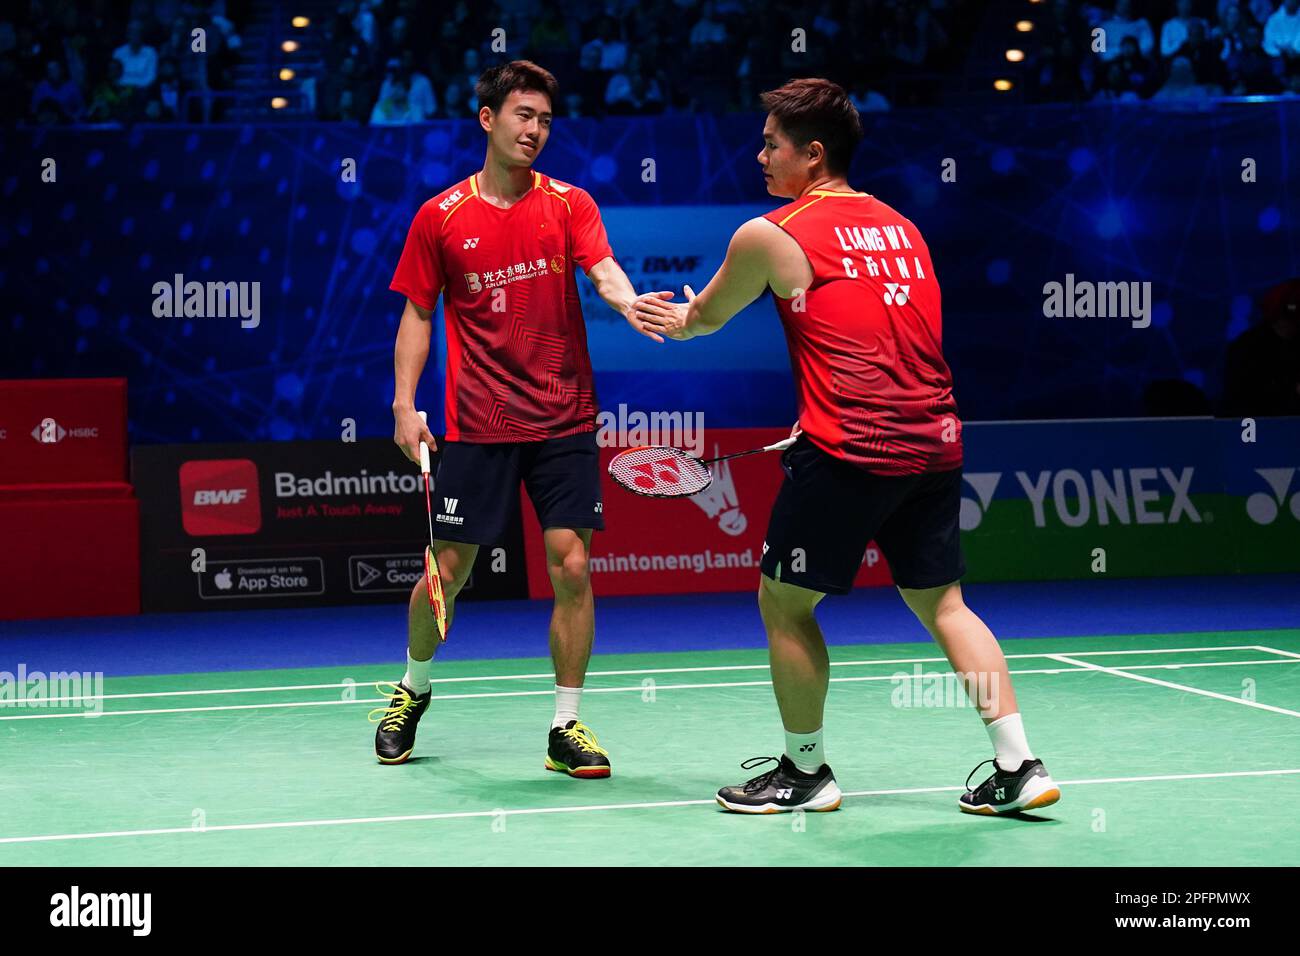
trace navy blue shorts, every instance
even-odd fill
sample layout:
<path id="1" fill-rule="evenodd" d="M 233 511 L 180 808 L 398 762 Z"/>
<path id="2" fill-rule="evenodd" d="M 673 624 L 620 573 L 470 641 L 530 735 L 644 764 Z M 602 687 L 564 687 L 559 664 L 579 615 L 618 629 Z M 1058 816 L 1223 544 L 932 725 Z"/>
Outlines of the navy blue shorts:
<path id="1" fill-rule="evenodd" d="M 781 456 L 786 476 L 773 507 L 760 564 L 763 573 L 773 579 L 823 593 L 842 594 L 850 592 L 869 543 L 874 539 L 888 563 L 896 586 L 912 589 L 935 587 L 956 581 L 966 573 L 960 542 L 961 469 L 893 477 L 877 475 L 830 455 L 803 436 Z"/>
<path id="2" fill-rule="evenodd" d="M 519 506 L 519 487 L 522 480 L 543 528 L 604 529 L 599 457 L 594 431 L 544 441 L 490 444 L 443 442 L 433 488 L 434 534 L 437 539 L 485 545 L 501 542 Z"/>

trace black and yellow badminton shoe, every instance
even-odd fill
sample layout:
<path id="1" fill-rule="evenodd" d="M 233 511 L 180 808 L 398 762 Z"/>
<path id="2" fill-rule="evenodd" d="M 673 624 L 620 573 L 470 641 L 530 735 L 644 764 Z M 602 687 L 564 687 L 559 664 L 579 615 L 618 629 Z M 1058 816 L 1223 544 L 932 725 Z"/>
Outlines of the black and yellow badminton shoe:
<path id="1" fill-rule="evenodd" d="M 1024 760 L 1016 771 L 1005 771 L 993 760 L 985 761 L 972 770 L 966 781 L 966 792 L 957 799 L 962 812 L 985 815 L 1007 814 L 1042 808 L 1056 803 L 1061 797 L 1060 790 L 1039 759 Z M 993 763 L 994 773 L 974 789 L 970 789 L 970 780 L 985 763 Z"/>
<path id="2" fill-rule="evenodd" d="M 611 769 L 607 751 L 599 746 L 596 737 L 589 727 L 579 721 L 571 720 L 563 727 L 552 727 L 548 741 L 548 750 L 544 765 L 546 769 L 564 773 L 576 778 L 603 778 L 611 776 Z"/>
<path id="3" fill-rule="evenodd" d="M 379 762 L 383 764 L 401 764 L 409 759 L 413 750 L 418 722 L 431 701 L 431 690 L 422 695 L 417 696 L 401 683 L 381 682 L 376 687 L 388 700 L 387 706 L 376 708 L 370 712 L 369 721 L 379 724 L 375 738 L 375 751 Z"/>
<path id="4" fill-rule="evenodd" d="M 718 804 L 728 810 L 741 813 L 764 814 L 787 812 L 798 810 L 821 812 L 836 810 L 841 804 L 842 794 L 828 765 L 823 764 L 815 774 L 808 774 L 798 769 L 788 756 L 751 758 L 742 763 L 741 768 L 748 770 L 770 761 L 775 762 L 777 766 L 739 785 L 721 788 L 716 795 Z"/>

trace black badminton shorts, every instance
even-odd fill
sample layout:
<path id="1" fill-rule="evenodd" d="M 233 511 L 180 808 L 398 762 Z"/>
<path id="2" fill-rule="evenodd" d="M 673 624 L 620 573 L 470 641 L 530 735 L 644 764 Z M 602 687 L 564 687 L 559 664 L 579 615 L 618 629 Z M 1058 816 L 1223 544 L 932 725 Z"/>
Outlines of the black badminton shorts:
<path id="1" fill-rule="evenodd" d="M 762 572 L 770 578 L 823 593 L 846 594 L 852 587 L 869 543 L 874 540 L 887 561 L 896 586 L 912 589 L 935 587 L 958 581 L 966 571 L 960 543 L 961 469 L 894 477 L 877 475 L 834 457 L 803 436 L 781 456 L 786 476 L 772 509 L 761 561 Z"/>
<path id="2" fill-rule="evenodd" d="M 482 444 L 452 441 L 442 443 L 432 498 L 434 535 L 437 539 L 485 545 L 500 543 L 520 507 L 519 489 L 522 481 L 543 528 L 604 529 L 599 454 L 594 431 L 544 441 Z"/>

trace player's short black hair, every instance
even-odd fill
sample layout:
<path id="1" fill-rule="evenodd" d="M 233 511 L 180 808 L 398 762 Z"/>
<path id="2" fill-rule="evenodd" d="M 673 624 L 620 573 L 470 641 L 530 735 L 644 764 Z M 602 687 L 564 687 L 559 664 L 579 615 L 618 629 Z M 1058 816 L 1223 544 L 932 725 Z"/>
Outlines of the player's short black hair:
<path id="1" fill-rule="evenodd" d="M 555 77 L 547 70 L 528 60 L 515 60 L 508 63 L 492 67 L 483 72 L 475 86 L 479 109 L 486 106 L 494 113 L 498 113 L 511 92 L 530 90 L 541 92 L 549 98 L 553 111 L 558 100 L 559 88 Z"/>
<path id="2" fill-rule="evenodd" d="M 827 170 L 839 174 L 847 173 L 856 147 L 863 135 L 859 113 L 842 87 L 829 80 L 817 78 L 793 79 L 780 88 L 763 93 L 760 98 L 761 104 L 778 122 L 785 133 L 800 149 L 815 140 L 825 147 Z"/>

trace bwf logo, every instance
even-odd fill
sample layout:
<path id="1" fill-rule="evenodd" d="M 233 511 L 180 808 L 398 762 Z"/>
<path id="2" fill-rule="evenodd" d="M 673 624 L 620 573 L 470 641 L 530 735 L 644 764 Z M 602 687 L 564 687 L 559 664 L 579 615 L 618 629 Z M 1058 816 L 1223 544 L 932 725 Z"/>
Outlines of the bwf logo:
<path id="1" fill-rule="evenodd" d="M 56 893 L 51 898 L 50 925 L 54 927 L 76 928 L 81 927 L 130 927 L 134 936 L 149 936 L 151 929 L 152 893 L 82 893 L 77 885 L 73 885 L 68 893 Z"/>
<path id="2" fill-rule="evenodd" d="M 1256 473 L 1268 484 L 1272 491 L 1272 495 L 1260 492 L 1251 495 L 1246 502 L 1246 511 L 1251 520 L 1260 525 L 1272 524 L 1279 516 L 1287 498 L 1296 468 L 1276 468 L 1274 469 L 1255 469 Z M 1289 509 L 1293 517 L 1300 521 L 1300 492 L 1291 497 Z"/>
<path id="3" fill-rule="evenodd" d="M 191 461 L 182 464 L 179 471 L 182 523 L 186 532 L 193 536 L 251 534 L 258 532 L 261 526 L 260 496 L 256 463 L 247 459 Z"/>

